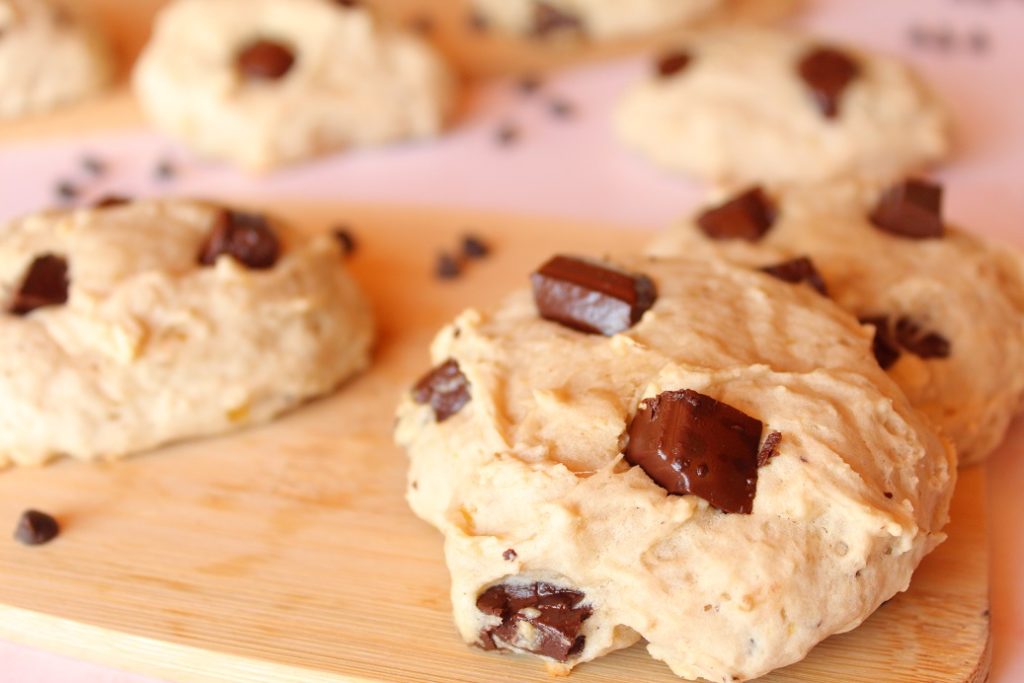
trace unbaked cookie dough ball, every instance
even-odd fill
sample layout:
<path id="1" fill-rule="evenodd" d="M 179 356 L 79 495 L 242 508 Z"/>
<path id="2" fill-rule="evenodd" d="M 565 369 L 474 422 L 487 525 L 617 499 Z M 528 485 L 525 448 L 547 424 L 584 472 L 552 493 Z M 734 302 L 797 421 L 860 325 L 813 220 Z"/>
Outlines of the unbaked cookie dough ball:
<path id="1" fill-rule="evenodd" d="M 368 9 L 354 0 L 174 0 L 158 17 L 153 38 L 144 51 L 134 73 L 135 88 L 146 113 L 157 126 L 209 157 L 228 160 L 248 170 L 261 171 L 347 147 L 377 145 L 394 141 L 433 137 L 442 130 L 454 108 L 455 81 L 437 51 L 420 37 L 380 23 Z"/>

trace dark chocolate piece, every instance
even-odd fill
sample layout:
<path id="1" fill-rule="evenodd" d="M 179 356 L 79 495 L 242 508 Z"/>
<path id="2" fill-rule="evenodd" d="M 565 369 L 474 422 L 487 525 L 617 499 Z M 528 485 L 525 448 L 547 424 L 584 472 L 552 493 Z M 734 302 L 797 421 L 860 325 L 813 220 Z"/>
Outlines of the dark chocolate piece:
<path id="1" fill-rule="evenodd" d="M 757 455 L 757 464 L 758 468 L 765 466 L 773 458 L 778 454 L 778 447 L 782 438 L 782 434 L 777 431 L 773 431 L 765 439 Z"/>
<path id="2" fill-rule="evenodd" d="M 106 195 L 97 200 L 92 204 L 92 208 L 99 209 L 114 207 L 124 205 L 130 203 L 131 199 L 125 196 L 112 194 L 113 195 Z"/>
<path id="3" fill-rule="evenodd" d="M 438 254 L 435 264 L 435 277 L 441 280 L 451 280 L 456 279 L 462 275 L 462 267 L 459 261 L 450 253 L 445 251 Z"/>
<path id="4" fill-rule="evenodd" d="M 656 61 L 655 67 L 655 71 L 658 77 L 663 78 L 669 78 L 681 72 L 687 68 L 692 60 L 692 55 L 688 52 L 684 50 L 677 50 L 663 55 Z"/>
<path id="5" fill-rule="evenodd" d="M 944 336 L 936 332 L 923 330 L 920 325 L 909 317 L 904 316 L 897 319 L 895 327 L 895 339 L 900 346 L 907 351 L 923 359 L 949 358 L 951 351 L 951 344 Z"/>
<path id="6" fill-rule="evenodd" d="M 465 234 L 462 239 L 462 252 L 465 257 L 472 259 L 481 259 L 487 257 L 490 253 L 490 246 L 478 236 L 471 234 Z"/>
<path id="7" fill-rule="evenodd" d="M 39 308 L 67 303 L 69 285 L 67 261 L 62 257 L 51 254 L 46 254 L 36 258 L 31 264 L 21 285 L 15 294 L 8 311 L 15 315 L 23 316 Z"/>
<path id="8" fill-rule="evenodd" d="M 332 234 L 346 256 L 353 254 L 356 250 L 358 245 L 355 237 L 350 229 L 343 226 L 339 226 L 332 231 Z"/>
<path id="9" fill-rule="evenodd" d="M 259 214 L 239 212 L 225 209 L 218 215 L 207 239 L 200 250 L 198 261 L 201 265 L 210 266 L 215 264 L 219 256 L 227 254 L 250 269 L 258 270 L 273 268 L 280 254 L 280 242 L 265 217 Z"/>
<path id="10" fill-rule="evenodd" d="M 537 0 L 534 5 L 533 25 L 532 32 L 533 36 L 543 38 L 555 33 L 566 31 L 581 31 L 583 27 L 582 22 L 579 17 L 573 14 L 542 0 Z"/>
<path id="11" fill-rule="evenodd" d="M 645 275 L 626 273 L 601 264 L 577 258 L 559 255 L 551 259 L 531 276 L 534 298 L 539 313 L 543 318 L 582 332 L 609 336 L 623 332 L 636 324 L 657 299 L 655 284 Z"/>
<path id="12" fill-rule="evenodd" d="M 487 650 L 516 648 L 563 662 L 582 651 L 586 637 L 580 634 L 583 623 L 592 615 L 592 607 L 582 604 L 586 597 L 582 592 L 541 582 L 530 584 L 501 584 L 490 587 L 479 596 L 476 603 L 478 609 L 485 614 L 502 618 L 500 624 L 483 630 L 480 635 L 480 646 Z M 518 625 L 524 621 L 533 627 L 532 636 L 526 639 Z"/>
<path id="13" fill-rule="evenodd" d="M 247 81 L 271 81 L 283 78 L 291 69 L 295 61 L 294 53 L 288 46 L 268 39 L 258 39 L 242 48 L 236 56 L 236 65 L 239 72 Z"/>
<path id="14" fill-rule="evenodd" d="M 16 540 L 25 545 L 34 546 L 46 544 L 55 538 L 60 531 L 58 522 L 51 516 L 43 512 L 31 509 L 23 512 L 17 523 L 14 535 Z"/>
<path id="15" fill-rule="evenodd" d="M 414 387 L 412 393 L 413 400 L 418 404 L 431 406 L 437 422 L 443 422 L 459 412 L 471 399 L 470 384 L 455 360 L 449 359 L 420 379 Z"/>
<path id="16" fill-rule="evenodd" d="M 850 84 L 859 76 L 860 70 L 858 63 L 845 53 L 834 48 L 820 47 L 814 49 L 802 58 L 798 67 L 798 72 L 811 91 L 819 110 L 827 119 L 834 119 L 838 116 L 841 97 Z"/>
<path id="17" fill-rule="evenodd" d="M 886 316 L 869 316 L 860 318 L 861 324 L 868 324 L 874 326 L 875 332 L 872 344 L 872 351 L 878 363 L 882 369 L 886 370 L 896 363 L 901 355 L 899 347 L 891 332 L 890 319 Z"/>
<path id="18" fill-rule="evenodd" d="M 827 287 L 822 277 L 809 257 L 799 257 L 773 266 L 763 267 L 762 271 L 781 280 L 794 284 L 806 283 L 823 296 L 828 296 Z"/>
<path id="19" fill-rule="evenodd" d="M 654 482 L 673 495 L 695 494 L 723 512 L 748 514 L 752 511 L 758 476 L 759 448 L 763 426 L 761 422 L 726 404 L 692 390 L 686 389 L 678 391 L 667 391 L 656 397 L 642 401 L 629 427 L 629 440 L 625 455 L 628 462 L 642 468 Z"/>
<path id="20" fill-rule="evenodd" d="M 761 187 L 754 187 L 717 206 L 704 211 L 698 218 L 697 223 L 706 236 L 714 240 L 741 239 L 753 242 L 759 241 L 772 227 L 776 218 L 776 209 Z"/>
<path id="21" fill-rule="evenodd" d="M 892 492 L 886 491 L 884 493 L 885 498 L 890 499 L 892 499 L 894 495 Z"/>
<path id="22" fill-rule="evenodd" d="M 945 232 L 942 216 L 942 189 L 940 185 L 921 180 L 911 179 L 891 188 L 884 193 L 870 217 L 871 222 L 879 229 L 897 236 L 915 239 L 940 238 Z"/>
<path id="23" fill-rule="evenodd" d="M 502 555 L 503 559 L 507 561 L 514 561 L 518 556 L 517 552 L 514 549 L 510 548 L 504 551 Z"/>

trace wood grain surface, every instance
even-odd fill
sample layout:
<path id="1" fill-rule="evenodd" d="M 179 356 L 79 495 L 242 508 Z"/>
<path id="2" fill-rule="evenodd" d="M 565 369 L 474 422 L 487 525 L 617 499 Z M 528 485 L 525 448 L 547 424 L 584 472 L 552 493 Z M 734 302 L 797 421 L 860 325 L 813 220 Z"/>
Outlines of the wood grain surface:
<path id="1" fill-rule="evenodd" d="M 0 472 L 0 518 L 12 527 L 20 511 L 32 506 L 56 514 L 65 530 L 52 544 L 30 549 L 0 537 L 0 637 L 178 681 L 250 683 L 314 682 L 549 681 L 537 661 L 481 652 L 462 645 L 452 625 L 440 535 L 410 514 L 403 500 L 405 457 L 390 441 L 395 400 L 428 365 L 427 344 L 438 327 L 466 305 L 486 305 L 527 282 L 528 272 L 556 250 L 597 255 L 637 247 L 650 236 L 640 231 L 461 212 L 321 205 L 269 207 L 315 231 L 342 221 L 355 227 L 361 247 L 350 263 L 378 311 L 380 338 L 372 370 L 346 385 L 337 395 L 310 404 L 274 424 L 215 439 L 183 444 L 113 464 L 59 463 L 49 468 Z M 926 560 L 909 591 L 886 604 L 860 629 L 824 642 L 805 661 L 764 678 L 765 683 L 979 683 L 987 677 L 989 655 L 984 470 L 963 472 L 948 541 Z M 569 679 L 574 683 L 677 680 L 638 646 L 580 667 Z M 467 228 L 488 237 L 496 249 L 491 259 L 473 264 L 459 281 L 439 283 L 430 276 L 435 252 L 453 246 Z"/>

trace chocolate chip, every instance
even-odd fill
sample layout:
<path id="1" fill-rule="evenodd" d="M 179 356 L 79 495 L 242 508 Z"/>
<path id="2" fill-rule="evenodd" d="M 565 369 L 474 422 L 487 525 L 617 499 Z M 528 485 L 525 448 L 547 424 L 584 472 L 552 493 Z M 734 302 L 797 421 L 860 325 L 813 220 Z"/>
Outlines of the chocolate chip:
<path id="1" fill-rule="evenodd" d="M 462 266 L 454 256 L 447 252 L 440 252 L 437 257 L 435 264 L 435 277 L 442 280 L 450 280 L 458 278 L 462 272 Z"/>
<path id="2" fill-rule="evenodd" d="M 504 123 L 498 129 L 496 135 L 496 141 L 502 146 L 510 146 L 516 142 L 517 142 L 520 136 L 520 131 L 518 127 L 510 123 Z"/>
<path id="3" fill-rule="evenodd" d="M 579 633 L 583 624 L 592 614 L 592 607 L 582 604 L 586 597 L 582 592 L 541 582 L 530 584 L 501 584 L 490 587 L 479 596 L 476 603 L 478 609 L 485 614 L 501 618 L 501 624 L 481 630 L 480 645 L 485 649 L 519 649 L 564 662 L 581 651 L 585 645 L 585 637 Z M 526 629 L 519 627 L 524 622 L 534 628 Z"/>
<path id="4" fill-rule="evenodd" d="M 9 308 L 9 312 L 15 315 L 23 316 L 37 309 L 67 303 L 69 283 L 67 261 L 62 257 L 51 254 L 46 254 L 36 258 L 29 267 L 28 271 Z"/>
<path id="5" fill-rule="evenodd" d="M 515 560 L 518 556 L 517 552 L 513 549 L 509 548 L 504 551 L 502 555 L 503 559 L 510 562 Z"/>
<path id="6" fill-rule="evenodd" d="M 567 101 L 560 99 L 554 99 L 550 101 L 548 108 L 553 117 L 560 119 L 569 119 L 574 115 L 576 110 L 574 105 Z"/>
<path id="7" fill-rule="evenodd" d="M 266 81 L 282 79 L 291 69 L 295 60 L 294 54 L 290 48 L 280 43 L 265 39 L 258 39 L 242 48 L 238 53 L 236 59 L 236 66 L 239 72 L 248 81 Z"/>
<path id="8" fill-rule="evenodd" d="M 98 177 L 104 174 L 107 169 L 107 164 L 97 157 L 92 155 L 82 156 L 81 163 L 82 168 L 90 175 Z"/>
<path id="9" fill-rule="evenodd" d="M 533 25 L 532 34 L 536 37 L 541 38 L 563 31 L 582 31 L 583 25 L 579 17 L 573 14 L 542 0 L 538 0 L 534 5 Z"/>
<path id="10" fill-rule="evenodd" d="M 828 296 L 827 288 L 824 280 L 812 262 L 808 257 L 801 257 L 760 269 L 765 273 L 784 281 L 794 284 L 806 283 L 823 296 Z"/>
<path id="11" fill-rule="evenodd" d="M 655 284 L 645 275 L 626 273 L 591 261 L 560 255 L 551 259 L 531 276 L 534 299 L 541 317 L 578 331 L 609 336 L 623 332 L 636 324 L 657 299 Z"/>
<path id="12" fill-rule="evenodd" d="M 60 531 L 58 522 L 51 516 L 43 512 L 29 509 L 23 512 L 17 524 L 14 535 L 16 540 L 25 545 L 33 546 L 46 544 L 55 538 Z"/>
<path id="13" fill-rule="evenodd" d="M 414 387 L 412 393 L 413 400 L 418 404 L 431 406 L 437 422 L 443 422 L 458 413 L 471 399 L 470 384 L 455 360 L 449 359 L 420 379 Z"/>
<path id="14" fill-rule="evenodd" d="M 683 71 L 688 67 L 692 60 L 692 56 L 689 52 L 682 50 L 677 50 L 663 55 L 655 62 L 655 71 L 657 75 L 662 78 L 669 78 Z"/>
<path id="15" fill-rule="evenodd" d="M 55 192 L 59 200 L 63 202 L 69 202 L 75 200 L 79 194 L 79 188 L 69 181 L 63 180 L 57 183 L 55 187 Z"/>
<path id="16" fill-rule="evenodd" d="M 890 499 L 891 499 L 895 496 L 894 495 L 892 492 L 886 491 L 884 493 L 885 498 Z"/>
<path id="17" fill-rule="evenodd" d="M 109 208 L 124 205 L 130 203 L 131 199 L 125 196 L 119 195 L 106 195 L 92 203 L 92 208 L 97 209 Z"/>
<path id="18" fill-rule="evenodd" d="M 948 358 L 951 352 L 951 346 L 948 340 L 939 333 L 922 329 L 920 325 L 908 317 L 904 316 L 898 319 L 895 326 L 895 337 L 899 345 L 909 352 L 924 359 Z"/>
<path id="19" fill-rule="evenodd" d="M 760 240 L 772 227 L 776 218 L 776 209 L 761 187 L 754 187 L 727 201 L 702 213 L 697 220 L 698 225 L 708 238 L 717 240 L 732 239 L 741 239 L 753 242 Z"/>
<path id="20" fill-rule="evenodd" d="M 891 332 L 889 318 L 885 316 L 869 316 L 860 319 L 861 324 L 873 325 L 875 332 L 872 344 L 872 351 L 880 367 L 886 370 L 896 363 L 900 356 L 901 352 Z"/>
<path id="21" fill-rule="evenodd" d="M 264 216 L 257 214 L 239 212 L 225 209 L 218 214 L 208 237 L 200 250 L 198 261 L 201 265 L 213 266 L 221 255 L 228 255 L 247 267 L 256 270 L 273 268 L 280 254 L 280 245 L 277 237 Z"/>
<path id="22" fill-rule="evenodd" d="M 910 179 L 889 189 L 884 193 L 870 217 L 871 222 L 879 229 L 894 235 L 915 239 L 939 238 L 943 236 L 945 231 L 942 216 L 942 199 L 943 191 L 940 185 L 921 180 Z"/>
<path id="23" fill-rule="evenodd" d="M 673 495 L 693 494 L 702 498 L 722 512 L 748 514 L 752 511 L 758 476 L 759 447 L 763 426 L 761 422 L 726 404 L 694 391 L 667 391 L 656 397 L 642 401 L 629 427 L 629 441 L 624 455 L 628 462 L 642 468 L 654 482 Z"/>
<path id="24" fill-rule="evenodd" d="M 332 231 L 332 235 L 338 243 L 345 255 L 351 255 L 357 250 L 357 242 L 353 234 L 349 228 L 345 227 L 337 227 Z"/>
<path id="25" fill-rule="evenodd" d="M 476 235 L 468 234 L 463 236 L 462 241 L 462 252 L 465 257 L 472 259 L 481 259 L 486 257 L 490 254 L 490 249 L 489 245 Z"/>
<path id="26" fill-rule="evenodd" d="M 812 50 L 801 59 L 798 69 L 801 78 L 809 86 L 820 111 L 828 120 L 838 117 L 841 96 L 850 84 L 858 77 L 860 70 L 859 64 L 842 51 L 833 48 L 821 47 Z"/>
<path id="27" fill-rule="evenodd" d="M 773 458 L 778 454 L 778 447 L 782 438 L 782 434 L 777 431 L 772 431 L 765 440 L 760 449 L 757 456 L 757 464 L 758 468 L 765 466 Z"/>

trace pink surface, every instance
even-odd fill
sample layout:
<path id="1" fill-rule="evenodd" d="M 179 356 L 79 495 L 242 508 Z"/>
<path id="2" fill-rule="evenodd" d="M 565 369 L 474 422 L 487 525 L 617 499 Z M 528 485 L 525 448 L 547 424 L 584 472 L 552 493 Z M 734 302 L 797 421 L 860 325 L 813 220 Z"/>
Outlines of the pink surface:
<path id="1" fill-rule="evenodd" d="M 82 183 L 84 202 L 109 193 L 323 198 L 341 201 L 456 206 L 597 220 L 631 226 L 660 227 L 687 211 L 701 197 L 703 187 L 658 172 L 619 148 L 610 132 L 609 110 L 619 92 L 645 70 L 645 59 L 630 59 L 566 72 L 549 80 L 541 92 L 528 97 L 502 82 L 476 92 L 471 112 L 450 135 L 437 142 L 343 155 L 260 179 L 245 178 L 223 167 L 200 163 L 156 134 L 141 130 L 0 151 L 0 220 L 54 203 L 54 180 L 66 179 Z M 953 106 L 960 130 L 957 157 L 939 174 L 947 185 L 948 213 L 957 223 L 1024 247 L 1024 101 L 1020 72 L 1024 59 L 1024 2 L 1013 0 L 817 0 L 799 24 L 821 34 L 905 57 L 920 69 Z M 1024 518 L 1024 424 L 1019 424 L 989 466 L 992 543 L 992 612 L 995 641 L 994 683 L 1024 682 L 1024 538 L 1018 522 Z M 0 642 L 0 683 L 133 683 L 152 680 L 120 673 Z M 95 153 L 111 163 L 110 172 L 100 180 L 88 181 L 78 162 L 83 153 Z M 174 158 L 180 172 L 172 182 L 153 182 L 152 171 L 159 158 Z M 497 128 L 506 122 L 517 126 L 522 136 L 516 144 L 500 148 L 494 141 Z M 576 114 L 562 121 L 548 113 L 552 96 L 574 104 Z"/>

